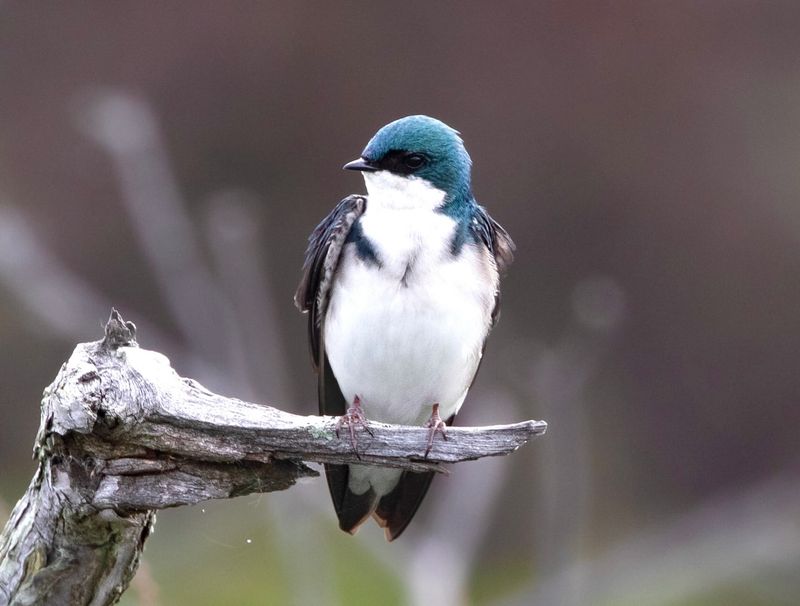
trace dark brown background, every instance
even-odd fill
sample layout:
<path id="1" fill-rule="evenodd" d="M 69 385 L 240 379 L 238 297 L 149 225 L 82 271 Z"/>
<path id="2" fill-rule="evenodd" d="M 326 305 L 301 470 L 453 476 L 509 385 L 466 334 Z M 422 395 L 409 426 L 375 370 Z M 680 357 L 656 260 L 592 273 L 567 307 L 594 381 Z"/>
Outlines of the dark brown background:
<path id="1" fill-rule="evenodd" d="M 3 3 L 0 7 L 0 501 L 1 522 L 30 477 L 40 395 L 76 342 L 95 339 L 112 303 L 140 326 L 140 343 L 167 353 L 176 368 L 215 389 L 311 414 L 316 408 L 303 321 L 291 303 L 307 234 L 341 196 L 364 189 L 359 177 L 339 171 L 382 124 L 408 113 L 428 113 L 460 129 L 473 158 L 475 193 L 518 242 L 518 257 L 503 285 L 503 315 L 460 423 L 488 423 L 545 417 L 549 435 L 505 460 L 462 465 L 436 484 L 416 523 L 397 545 L 386 546 L 373 526 L 354 539 L 337 534 L 321 480 L 275 495 L 164 513 L 131 603 L 408 603 L 675 604 L 796 604 L 800 596 L 795 570 L 800 562 L 798 463 L 800 316 L 800 10 L 795 2 L 568 2 L 524 3 L 83 3 Z"/>

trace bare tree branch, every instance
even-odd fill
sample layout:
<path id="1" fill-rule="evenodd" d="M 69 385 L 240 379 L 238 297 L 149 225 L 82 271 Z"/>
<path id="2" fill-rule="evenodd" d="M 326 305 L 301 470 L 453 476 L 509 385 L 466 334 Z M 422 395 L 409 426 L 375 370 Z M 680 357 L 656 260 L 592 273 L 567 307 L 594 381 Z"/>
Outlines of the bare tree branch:
<path id="1" fill-rule="evenodd" d="M 293 415 L 280 410 L 214 394 L 192 380 L 179 377 L 162 354 L 137 348 L 134 325 L 113 312 L 102 341 L 79 345 L 43 397 L 41 423 L 34 450 L 40 465 L 24 497 L 18 502 L 0 538 L 0 604 L 114 604 L 132 579 L 158 509 L 291 487 L 298 478 L 318 475 L 302 461 L 372 464 L 414 470 L 446 471 L 446 464 L 512 452 L 546 429 L 546 423 L 533 421 L 492 427 L 448 429 L 448 440 L 437 440 L 428 457 L 424 457 L 427 429 L 371 423 L 369 433 L 359 431 L 357 453 L 346 436 L 336 437 L 334 418 Z"/>

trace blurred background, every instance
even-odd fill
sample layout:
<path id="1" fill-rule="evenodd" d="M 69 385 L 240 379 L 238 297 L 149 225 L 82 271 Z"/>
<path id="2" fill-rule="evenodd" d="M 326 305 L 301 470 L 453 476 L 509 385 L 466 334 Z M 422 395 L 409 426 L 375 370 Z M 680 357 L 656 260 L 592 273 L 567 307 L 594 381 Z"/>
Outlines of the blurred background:
<path id="1" fill-rule="evenodd" d="M 568 2 L 325 3 L 0 3 L 0 523 L 4 522 L 35 470 L 30 454 L 39 419 L 39 398 L 77 342 L 98 339 L 112 304 L 138 325 L 140 345 L 168 354 L 175 369 L 216 391 L 305 414 L 316 412 L 315 383 L 307 351 L 305 320 L 292 305 L 307 235 L 346 193 L 365 191 L 359 175 L 341 172 L 381 124 L 410 113 L 428 113 L 461 130 L 473 158 L 475 194 L 517 241 L 517 258 L 503 284 L 503 314 L 458 424 L 490 424 L 534 418 L 548 420 L 549 433 L 508 458 L 463 464 L 436 481 L 414 524 L 391 546 L 372 523 L 353 538 L 338 531 L 323 479 L 310 480 L 289 491 L 163 512 L 125 605 L 187 604 L 788 605 L 800 604 L 800 372 L 800 6 L 795 2 Z"/>

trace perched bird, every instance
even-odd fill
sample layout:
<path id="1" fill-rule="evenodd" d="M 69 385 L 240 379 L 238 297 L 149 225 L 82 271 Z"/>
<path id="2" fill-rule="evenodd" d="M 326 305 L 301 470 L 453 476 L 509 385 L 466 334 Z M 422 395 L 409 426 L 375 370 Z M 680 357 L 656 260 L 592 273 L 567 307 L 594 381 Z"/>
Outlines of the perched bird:
<path id="1" fill-rule="evenodd" d="M 512 262 L 514 245 L 507 232 L 478 205 L 471 190 L 471 161 L 458 132 L 440 121 L 420 114 L 396 120 L 379 129 L 358 158 L 343 167 L 362 172 L 368 195 L 352 195 L 342 200 L 311 234 L 295 302 L 300 310 L 309 313 L 308 328 L 314 365 L 317 370 L 320 414 L 342 416 L 337 427 L 347 426 L 355 445 L 355 431 L 370 420 L 405 425 L 424 425 L 429 428 L 426 457 L 438 432 L 446 439 L 445 427 L 459 410 L 478 370 L 488 334 L 499 312 L 499 274 Z M 433 472 L 419 473 L 370 466 L 326 464 L 326 477 L 341 529 L 353 534 L 371 514 L 391 541 L 399 536 L 412 519 L 431 483 Z"/>

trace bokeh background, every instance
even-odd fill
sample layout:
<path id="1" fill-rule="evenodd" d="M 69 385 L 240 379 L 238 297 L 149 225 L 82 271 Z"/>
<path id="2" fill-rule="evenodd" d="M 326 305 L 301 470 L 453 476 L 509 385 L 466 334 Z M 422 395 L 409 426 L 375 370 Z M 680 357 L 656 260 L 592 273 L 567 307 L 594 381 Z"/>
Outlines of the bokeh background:
<path id="1" fill-rule="evenodd" d="M 313 480 L 287 491 L 163 512 L 125 605 L 185 604 L 792 605 L 800 603 L 800 146 L 800 4 L 787 2 L 568 2 L 255 3 L 183 2 L 0 3 L 0 524 L 29 482 L 40 395 L 77 342 L 97 339 L 112 304 L 139 326 L 141 345 L 167 353 L 177 371 L 223 393 L 309 414 L 316 410 L 315 386 L 305 343 L 305 320 L 291 304 L 308 233 L 342 196 L 364 190 L 359 176 L 340 171 L 383 123 L 414 112 L 437 116 L 461 131 L 474 160 L 475 195 L 517 240 L 517 259 L 503 284 L 503 315 L 459 424 L 487 424 L 543 417 L 549 433 L 508 458 L 464 464 L 436 481 L 414 524 L 391 546 L 373 524 L 352 538 L 338 531 L 323 480 Z"/>

